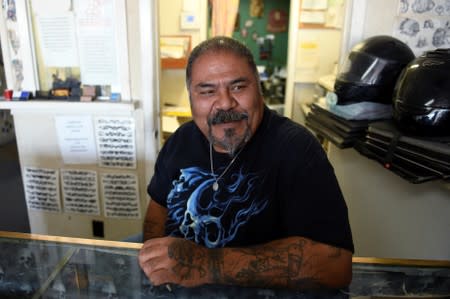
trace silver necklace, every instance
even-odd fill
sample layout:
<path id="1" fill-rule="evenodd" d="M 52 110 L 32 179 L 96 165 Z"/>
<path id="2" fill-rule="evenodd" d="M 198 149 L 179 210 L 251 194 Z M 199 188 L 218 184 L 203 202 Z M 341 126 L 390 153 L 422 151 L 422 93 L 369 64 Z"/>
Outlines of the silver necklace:
<path id="1" fill-rule="evenodd" d="M 212 144 L 210 141 L 210 161 L 211 173 L 215 181 L 212 186 L 213 191 L 215 192 L 219 189 L 219 185 L 218 181 L 222 178 L 232 165 L 235 161 L 243 149 L 245 147 L 241 147 L 241 148 L 238 152 L 233 158 L 228 165 L 220 175 L 218 176 L 214 173 L 214 169 L 212 153 Z"/>

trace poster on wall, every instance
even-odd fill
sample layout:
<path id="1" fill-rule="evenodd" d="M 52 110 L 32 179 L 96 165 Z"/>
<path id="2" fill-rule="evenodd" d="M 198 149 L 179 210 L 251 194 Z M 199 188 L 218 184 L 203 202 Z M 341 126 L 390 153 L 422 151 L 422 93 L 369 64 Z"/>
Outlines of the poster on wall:
<path id="1" fill-rule="evenodd" d="M 97 175 L 96 171 L 77 169 L 62 169 L 61 174 L 63 201 L 64 211 L 82 214 L 93 215 L 100 215 L 97 182 Z"/>
<path id="2" fill-rule="evenodd" d="M 394 32 L 393 36 L 405 42 L 413 51 L 416 56 L 423 54 L 423 52 L 440 48 L 450 48 L 450 2 L 446 0 L 401 0 L 399 3 L 398 12 L 394 24 Z"/>
<path id="3" fill-rule="evenodd" d="M 58 170 L 54 169 L 31 167 L 24 167 L 24 185 L 26 202 L 29 210 L 53 212 L 61 212 L 61 205 L 59 191 L 59 181 Z"/>
<path id="4" fill-rule="evenodd" d="M 36 15 L 36 27 L 40 43 L 38 43 L 41 52 L 43 56 L 45 66 L 48 67 L 52 66 L 57 67 L 78 67 L 79 65 L 77 46 L 75 31 L 74 14 L 71 12 L 59 12 L 58 14 L 52 15 Z M 34 3 L 38 3 L 36 0 Z"/>
<path id="5" fill-rule="evenodd" d="M 93 1 L 89 0 L 79 0 L 74 2 L 76 14 L 76 18 L 79 53 L 80 61 L 81 79 L 83 84 L 98 85 L 118 85 L 118 78 L 116 57 L 114 7 L 114 0 Z"/>
<path id="6" fill-rule="evenodd" d="M 55 125 L 57 133 L 59 146 L 61 155 L 65 164 L 97 164 L 97 157 L 92 120 L 91 116 L 81 116 L 55 116 Z"/>
<path id="7" fill-rule="evenodd" d="M 104 202 L 104 212 L 106 217 L 136 219 L 140 219 L 140 206 L 139 202 L 138 179 L 137 175 L 130 173 L 103 173 L 101 176 L 101 183 Z"/>
<path id="8" fill-rule="evenodd" d="M 134 119 L 129 117 L 99 117 L 95 119 L 95 124 L 97 144 L 98 159 L 100 167 L 125 168 L 136 169 L 135 129 Z"/>

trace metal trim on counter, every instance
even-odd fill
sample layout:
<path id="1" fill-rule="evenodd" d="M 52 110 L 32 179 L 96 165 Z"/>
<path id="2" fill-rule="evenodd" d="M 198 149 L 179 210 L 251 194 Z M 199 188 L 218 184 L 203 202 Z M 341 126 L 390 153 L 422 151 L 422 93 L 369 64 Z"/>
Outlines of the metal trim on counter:
<path id="1" fill-rule="evenodd" d="M 140 243 L 125 242 L 105 240 L 96 239 L 80 238 L 57 236 L 46 235 L 36 234 L 30 234 L 26 233 L 12 232 L 0 231 L 0 238 L 25 239 L 23 240 L 41 241 L 52 242 L 69 244 L 78 245 L 101 246 L 102 247 L 112 247 L 130 249 L 140 249 L 143 245 Z"/>

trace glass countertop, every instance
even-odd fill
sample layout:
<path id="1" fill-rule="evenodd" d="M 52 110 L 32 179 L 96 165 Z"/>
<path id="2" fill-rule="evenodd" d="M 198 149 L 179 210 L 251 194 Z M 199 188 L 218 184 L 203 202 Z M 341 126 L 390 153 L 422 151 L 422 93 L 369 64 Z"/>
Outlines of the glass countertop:
<path id="1" fill-rule="evenodd" d="M 275 289 L 264 289 L 209 285 L 196 288 L 184 288 L 176 286 L 166 286 L 158 287 L 152 286 L 138 265 L 137 257 L 141 244 L 98 240 L 48 236 L 5 232 L 0 232 L 0 298 L 41 298 L 45 299 L 56 298 L 215 298 L 354 298 L 450 298 L 450 261 L 434 261 L 364 258 L 353 258 L 353 279 L 349 288 L 336 290 L 298 291 Z"/>

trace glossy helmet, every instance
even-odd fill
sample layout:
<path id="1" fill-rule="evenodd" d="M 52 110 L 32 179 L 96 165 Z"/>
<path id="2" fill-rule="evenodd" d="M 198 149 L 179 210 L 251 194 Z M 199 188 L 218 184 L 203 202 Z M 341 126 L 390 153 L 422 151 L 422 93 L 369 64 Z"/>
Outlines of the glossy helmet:
<path id="1" fill-rule="evenodd" d="M 439 49 L 427 52 L 412 61 L 404 70 L 398 79 L 394 92 L 393 100 L 394 108 L 393 117 L 400 127 L 407 132 L 414 134 L 436 136 L 450 135 L 450 49 Z"/>
<path id="2" fill-rule="evenodd" d="M 368 38 L 362 41 L 353 47 L 337 76 L 334 86 L 334 91 L 338 97 L 337 104 L 348 104 L 366 101 L 390 104 L 392 100 L 392 94 L 396 81 L 402 70 L 415 56 L 411 49 L 403 42 L 391 36 L 383 35 Z"/>

